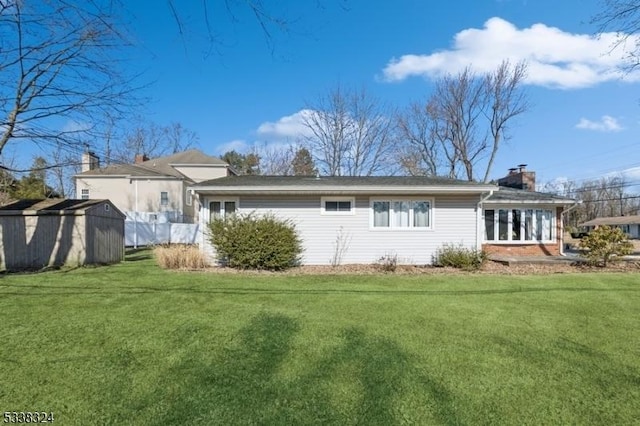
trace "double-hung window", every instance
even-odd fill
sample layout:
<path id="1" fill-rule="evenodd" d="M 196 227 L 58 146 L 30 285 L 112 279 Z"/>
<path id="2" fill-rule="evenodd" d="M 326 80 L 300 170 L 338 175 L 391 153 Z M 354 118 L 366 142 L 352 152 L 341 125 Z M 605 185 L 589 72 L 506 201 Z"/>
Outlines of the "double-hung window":
<path id="1" fill-rule="evenodd" d="M 484 209 L 484 240 L 489 241 L 506 242 L 553 241 L 554 237 L 554 216 L 552 210 L 544 209 L 522 209 L 503 208 L 499 209 Z"/>
<path id="2" fill-rule="evenodd" d="M 374 229 L 432 229 L 432 200 L 424 199 L 380 199 L 371 201 L 371 224 Z"/>
<path id="3" fill-rule="evenodd" d="M 237 212 L 237 201 L 233 200 L 218 200 L 209 202 L 209 209 L 210 221 L 215 219 L 227 217 Z"/>
<path id="4" fill-rule="evenodd" d="M 160 194 L 160 205 L 163 206 L 167 206 L 169 205 L 169 201 L 168 192 L 164 191 L 163 190 Z"/>
<path id="5" fill-rule="evenodd" d="M 89 189 L 81 189 L 81 199 L 86 200 L 88 200 L 90 198 L 90 194 Z"/>

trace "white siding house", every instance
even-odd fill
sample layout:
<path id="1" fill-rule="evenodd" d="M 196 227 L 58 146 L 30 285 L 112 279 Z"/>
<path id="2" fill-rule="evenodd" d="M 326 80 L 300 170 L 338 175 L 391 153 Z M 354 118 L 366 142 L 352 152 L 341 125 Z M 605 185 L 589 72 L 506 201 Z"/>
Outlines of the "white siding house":
<path id="1" fill-rule="evenodd" d="M 400 264 L 430 264 L 437 249 L 446 244 L 461 244 L 470 248 L 481 248 L 478 202 L 498 188 L 494 186 L 446 179 L 419 177 L 374 177 L 362 178 L 340 177 L 304 178 L 298 177 L 238 176 L 207 181 L 190 187 L 200 196 L 200 222 L 206 226 L 212 214 L 249 213 L 272 213 L 281 218 L 293 221 L 303 242 L 302 264 L 323 265 L 331 264 L 337 255 L 341 264 L 370 264 L 386 255 L 397 256 Z M 203 250 L 211 256 L 216 256 L 205 230 L 200 237 Z"/>

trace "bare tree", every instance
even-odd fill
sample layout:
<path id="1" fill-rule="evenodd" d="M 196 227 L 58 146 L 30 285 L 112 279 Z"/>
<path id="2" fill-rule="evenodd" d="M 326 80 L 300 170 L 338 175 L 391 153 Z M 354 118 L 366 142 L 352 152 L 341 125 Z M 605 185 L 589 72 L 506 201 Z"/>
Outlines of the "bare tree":
<path id="1" fill-rule="evenodd" d="M 81 165 L 77 154 L 66 151 L 59 145 L 55 149 L 51 151 L 50 156 L 53 164 L 57 166 L 50 169 L 50 179 L 52 182 L 52 186 L 57 193 L 63 198 L 72 197 L 74 196 L 74 186 L 73 176 L 81 171 Z"/>
<path id="2" fill-rule="evenodd" d="M 592 18 L 592 23 L 598 24 L 600 33 L 609 32 L 613 32 L 617 33 L 617 40 L 611 49 L 622 49 L 627 56 L 628 62 L 628 71 L 635 70 L 640 64 L 640 37 L 638 37 L 640 30 L 640 2 L 636 0 L 601 0 L 602 10 Z"/>
<path id="3" fill-rule="evenodd" d="M 582 203 L 571 211 L 567 218 L 567 226 L 575 227 L 580 223 L 600 217 L 631 215 L 636 214 L 640 211 L 640 195 L 629 191 L 632 184 L 621 176 L 607 176 L 599 179 L 587 180 L 582 182 L 568 181 L 553 185 L 549 184 L 545 186 L 545 191 L 577 199 Z"/>
<path id="4" fill-rule="evenodd" d="M 15 168 L 15 156 L 8 157 L 6 152 L 0 156 L 0 163 L 3 167 L 0 167 L 0 206 L 12 201 L 12 195 L 14 191 L 16 182 L 16 178 L 9 170 Z"/>
<path id="5" fill-rule="evenodd" d="M 211 48 L 216 48 L 221 45 L 230 44 L 225 33 L 214 24 L 220 15 L 226 15 L 227 19 L 235 26 L 250 21 L 259 27 L 262 32 L 265 42 L 273 55 L 277 36 L 284 36 L 294 33 L 300 34 L 304 27 L 300 16 L 294 17 L 291 12 L 291 5 L 281 5 L 277 2 L 266 2 L 262 0 L 227 0 L 219 1 L 203 0 L 201 3 L 203 12 L 200 14 L 203 18 L 201 22 L 195 22 L 197 28 L 202 28 L 202 23 Z M 194 21 L 187 23 L 184 11 L 181 10 L 181 2 L 174 0 L 168 0 L 169 10 L 176 23 L 179 33 L 183 38 L 190 33 L 194 33 Z M 341 0 L 330 2 L 323 0 L 316 0 L 316 11 L 321 11 L 327 7 L 327 3 L 337 3 L 342 9 L 346 9 L 347 0 Z"/>
<path id="6" fill-rule="evenodd" d="M 313 154 L 320 170 L 323 174 L 333 176 L 345 175 L 354 176 L 366 176 L 378 174 L 389 169 L 391 165 L 394 142 L 393 124 L 394 111 L 384 103 L 368 94 L 365 90 L 344 90 L 338 86 L 319 98 L 313 103 L 307 105 L 309 113 L 304 116 L 304 125 L 310 130 L 310 135 L 305 138 L 306 146 Z"/>
<path id="7" fill-rule="evenodd" d="M 165 127 L 165 136 L 168 150 L 172 153 L 177 153 L 198 145 L 198 135 L 193 131 L 184 127 L 180 122 L 174 122 Z"/>
<path id="8" fill-rule="evenodd" d="M 406 110 L 399 114 L 397 119 L 398 135 L 405 145 L 400 148 L 399 157 L 403 170 L 411 175 L 425 175 L 434 176 L 438 174 L 442 158 L 442 146 L 433 134 L 433 121 L 426 102 L 412 102 Z"/>
<path id="9" fill-rule="evenodd" d="M 456 75 L 446 75 L 437 81 L 432 95 L 429 101 L 428 110 L 434 121 L 433 133 L 435 138 L 440 142 L 448 164 L 450 177 L 457 177 L 456 168 L 458 164 L 463 167 L 466 179 L 474 180 L 474 166 L 482 157 L 488 146 L 488 133 L 481 123 L 487 102 L 487 95 L 485 81 L 478 76 L 468 67 Z"/>
<path id="10" fill-rule="evenodd" d="M 527 111 L 530 107 L 528 98 L 522 89 L 522 86 L 527 74 L 526 62 L 520 62 L 513 66 L 507 61 L 503 61 L 495 71 L 485 76 L 485 87 L 489 104 L 485 112 L 490 124 L 490 129 L 492 141 L 491 151 L 484 176 L 483 182 L 488 182 L 491 169 L 501 141 L 509 139 L 508 131 L 508 125 L 517 116 Z"/>
<path id="11" fill-rule="evenodd" d="M 502 142 L 509 139 L 508 126 L 518 116 L 528 110 L 529 106 L 527 97 L 522 88 L 527 66 L 523 62 L 513 66 L 506 60 L 493 72 L 482 75 L 475 74 L 469 66 L 456 75 L 446 75 L 436 81 L 434 90 L 426 103 L 414 103 L 398 119 L 399 134 L 405 142 L 403 158 L 405 171 L 409 166 L 430 175 L 445 175 L 451 178 L 463 178 L 470 181 L 479 180 L 488 183 L 494 161 Z"/>
<path id="12" fill-rule="evenodd" d="M 122 140 L 110 142 L 109 156 L 113 162 L 126 163 L 132 163 L 136 154 L 142 154 L 150 158 L 154 158 L 179 152 L 193 147 L 197 144 L 198 138 L 195 132 L 185 128 L 182 124 L 175 122 L 167 126 L 162 126 L 152 122 L 146 122 L 141 118 L 137 120 L 140 124 L 126 132 Z"/>
<path id="13" fill-rule="evenodd" d="M 50 147 L 59 144 L 76 148 L 82 138 L 99 138 L 99 125 L 95 119 L 107 111 L 114 115 L 124 112 L 132 94 L 131 81 L 118 72 L 118 61 L 117 55 L 126 44 L 121 34 L 116 30 L 114 10 L 110 2 L 79 1 L 75 0 L 26 2 L 15 0 L 0 0 L 0 154 L 10 142 L 24 143 L 29 142 Z"/>
<path id="14" fill-rule="evenodd" d="M 292 174 L 292 170 L 293 148 L 288 145 L 271 145 L 266 143 L 257 143 L 252 146 L 249 155 L 251 155 L 255 158 L 259 159 L 259 173 L 263 175 L 273 175 L 286 176 Z"/>

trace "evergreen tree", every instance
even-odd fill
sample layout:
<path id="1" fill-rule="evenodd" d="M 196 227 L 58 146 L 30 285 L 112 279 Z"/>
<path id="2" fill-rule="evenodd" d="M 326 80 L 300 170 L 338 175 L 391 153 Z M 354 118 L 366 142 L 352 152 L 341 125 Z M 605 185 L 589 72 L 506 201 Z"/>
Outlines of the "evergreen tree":
<path id="1" fill-rule="evenodd" d="M 222 160 L 226 162 L 237 172 L 242 175 L 256 175 L 260 173 L 260 157 L 254 153 L 244 154 L 239 153 L 234 150 L 225 152 L 221 157 Z"/>
<path id="2" fill-rule="evenodd" d="M 317 169 L 314 161 L 309 150 L 303 147 L 298 149 L 292 161 L 292 167 L 294 176 L 313 176 L 317 175 Z"/>
<path id="3" fill-rule="evenodd" d="M 15 199 L 31 199 L 54 198 L 58 196 L 55 190 L 46 184 L 46 173 L 47 161 L 42 157 L 36 157 L 32 165 L 31 170 L 28 175 L 24 176 L 16 182 L 15 186 L 10 193 L 10 196 Z"/>

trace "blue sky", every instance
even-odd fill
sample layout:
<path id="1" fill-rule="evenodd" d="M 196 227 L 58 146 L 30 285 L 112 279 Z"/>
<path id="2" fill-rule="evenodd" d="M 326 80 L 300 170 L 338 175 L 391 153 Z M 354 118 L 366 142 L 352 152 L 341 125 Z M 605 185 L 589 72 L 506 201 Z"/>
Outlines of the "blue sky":
<path id="1" fill-rule="evenodd" d="M 210 44 L 201 2 L 176 1 L 185 31 L 182 35 L 165 1 L 150 9 L 149 3 L 138 0 L 128 3 L 134 40 L 138 45 L 132 68 L 145 71 L 144 78 L 154 82 L 146 92 L 152 99 L 143 114 L 159 125 L 177 121 L 198 134 L 202 150 L 215 156 L 231 148 L 245 151 L 254 143 L 277 143 L 293 139 L 302 129 L 297 114 L 309 102 L 337 84 L 366 88 L 372 94 L 399 107 L 429 95 L 433 79 L 445 72 L 456 72 L 468 64 L 480 71 L 493 70 L 504 58 L 529 61 L 528 92 L 534 107 L 511 125 L 511 139 L 499 152 L 491 177 L 502 177 L 508 168 L 523 162 L 538 173 L 538 182 L 561 178 L 586 179 L 624 170 L 629 179 L 640 180 L 640 77 L 618 73 L 623 52 L 610 52 L 612 37 L 594 38 L 595 26 L 589 22 L 600 6 L 600 0 L 462 0 L 455 2 L 412 0 L 383 1 L 361 0 L 281 1 L 274 11 L 294 20 L 290 34 L 275 33 L 270 45 L 254 18 L 241 8 L 233 9 L 233 20 L 218 1 L 210 1 L 210 24 L 219 41 Z"/>

